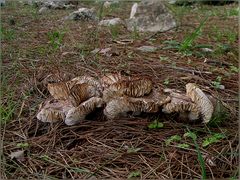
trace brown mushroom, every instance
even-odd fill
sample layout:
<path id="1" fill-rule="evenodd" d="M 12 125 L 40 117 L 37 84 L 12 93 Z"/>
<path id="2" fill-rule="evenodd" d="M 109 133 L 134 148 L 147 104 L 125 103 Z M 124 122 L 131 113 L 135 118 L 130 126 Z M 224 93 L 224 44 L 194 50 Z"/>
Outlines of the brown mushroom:
<path id="1" fill-rule="evenodd" d="M 69 102 L 65 101 L 51 100 L 47 100 L 47 101 L 42 104 L 41 103 L 40 109 L 37 115 L 37 119 L 43 122 L 55 122 L 62 121 L 64 120 L 67 113 L 72 107 L 72 106 Z"/>
<path id="2" fill-rule="evenodd" d="M 107 74 L 102 77 L 101 78 L 101 83 L 103 87 L 103 88 L 107 88 L 111 85 L 117 82 L 126 79 L 119 73 L 111 73 Z"/>
<path id="3" fill-rule="evenodd" d="M 86 83 L 81 83 L 83 84 L 76 84 L 70 89 L 69 98 L 70 101 L 74 107 L 77 107 L 79 105 L 83 102 L 90 98 L 95 96 L 98 97 L 100 96 L 100 93 L 95 86 L 90 85 Z"/>
<path id="4" fill-rule="evenodd" d="M 104 113 L 108 119 L 114 119 L 119 117 L 126 116 L 128 112 L 133 112 L 134 114 L 138 114 L 142 112 L 153 113 L 155 113 L 159 111 L 160 106 L 161 106 L 166 103 L 170 99 L 161 100 L 163 101 L 153 99 L 145 98 L 135 98 L 124 96 L 120 97 L 116 97 L 108 102 L 104 110 Z"/>
<path id="5" fill-rule="evenodd" d="M 66 116 L 65 123 L 67 125 L 74 125 L 80 122 L 85 119 L 86 116 L 95 110 L 95 109 L 103 106 L 103 102 L 101 98 L 95 97 L 93 97 L 82 103 L 77 107 L 74 107 L 69 110 Z"/>
<path id="6" fill-rule="evenodd" d="M 191 99 L 185 95 L 183 94 L 177 93 L 176 91 L 168 89 L 167 89 L 163 91 L 165 92 L 169 92 L 170 94 L 169 96 L 171 100 L 169 103 L 163 105 L 163 107 L 162 112 L 167 113 L 172 113 L 176 112 L 180 114 L 181 116 L 186 117 L 190 120 L 195 120 L 199 119 L 200 115 L 200 110 L 195 103 L 193 103 Z"/>
<path id="7" fill-rule="evenodd" d="M 191 99 L 196 105 L 200 110 L 200 113 L 202 117 L 204 123 L 208 123 L 211 119 L 214 109 L 214 107 L 212 103 L 209 98 L 205 95 L 201 89 L 197 87 L 198 86 L 192 83 L 188 83 L 186 86 L 186 95 L 191 98 Z"/>
<path id="8" fill-rule="evenodd" d="M 103 98 L 106 103 L 116 96 L 118 96 L 120 97 L 124 95 L 131 97 L 140 97 L 149 94 L 152 90 L 153 84 L 151 80 L 145 78 L 141 79 L 125 80 L 119 81 L 111 85 L 106 89 L 103 92 Z"/>

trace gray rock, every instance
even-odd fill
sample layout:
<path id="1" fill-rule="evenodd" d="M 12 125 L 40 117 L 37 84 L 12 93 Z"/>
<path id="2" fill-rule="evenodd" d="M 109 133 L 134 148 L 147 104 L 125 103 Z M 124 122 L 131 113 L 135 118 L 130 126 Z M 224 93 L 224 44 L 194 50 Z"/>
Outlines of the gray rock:
<path id="1" fill-rule="evenodd" d="M 168 0 L 168 3 L 171 4 L 177 5 L 180 6 L 184 6 L 191 5 L 197 1 L 194 0 Z"/>
<path id="2" fill-rule="evenodd" d="M 173 16 L 169 11 L 162 1 L 156 0 L 142 0 L 138 5 L 134 4 L 132 8 L 131 14 L 129 19 L 126 20 L 128 30 L 136 30 L 144 32 L 160 32 L 168 30 L 177 26 L 176 22 Z"/>
<path id="3" fill-rule="evenodd" d="M 66 20 L 73 20 L 88 21 L 95 21 L 99 19 L 97 18 L 93 9 L 84 8 L 80 8 L 76 11 L 72 12 L 69 16 L 65 17 Z"/>
<path id="4" fill-rule="evenodd" d="M 30 5 L 35 5 L 37 7 L 46 7 L 50 9 L 67 9 L 76 7 L 76 4 L 72 3 L 74 2 L 70 0 L 28 0 L 27 4 Z"/>
<path id="5" fill-rule="evenodd" d="M 104 55 L 108 57 L 112 56 L 112 53 L 109 51 L 113 50 L 111 48 L 107 48 L 101 49 L 97 48 L 92 51 L 90 52 L 93 54 L 97 54 L 98 53 L 102 55 Z"/>
<path id="6" fill-rule="evenodd" d="M 223 85 L 219 85 L 219 89 L 222 90 L 226 89 L 225 88 L 225 86 Z"/>
<path id="7" fill-rule="evenodd" d="M 0 0 L 0 5 L 3 6 L 5 5 L 5 0 Z"/>
<path id="8" fill-rule="evenodd" d="M 138 4 L 139 3 L 134 3 L 131 9 L 130 18 L 131 20 L 135 15 L 137 10 Z"/>
<path id="9" fill-rule="evenodd" d="M 151 46 L 142 46 L 136 49 L 139 50 L 143 52 L 155 52 L 157 49 L 157 47 Z"/>
<path id="10" fill-rule="evenodd" d="M 108 0 L 110 1 L 105 1 L 103 5 L 105 8 L 109 8 L 113 5 L 115 5 L 119 3 L 119 1 L 117 0 Z"/>
<path id="11" fill-rule="evenodd" d="M 102 20 L 99 22 L 99 25 L 104 26 L 113 26 L 118 25 L 123 23 L 123 21 L 119 18 L 112 18 L 114 19 Z"/>
<path id="12" fill-rule="evenodd" d="M 49 9 L 46 7 L 41 7 L 38 12 L 40 14 L 42 14 L 48 11 Z"/>
<path id="13" fill-rule="evenodd" d="M 212 53 L 214 51 L 212 49 L 208 48 L 201 48 L 201 51 L 207 53 Z"/>

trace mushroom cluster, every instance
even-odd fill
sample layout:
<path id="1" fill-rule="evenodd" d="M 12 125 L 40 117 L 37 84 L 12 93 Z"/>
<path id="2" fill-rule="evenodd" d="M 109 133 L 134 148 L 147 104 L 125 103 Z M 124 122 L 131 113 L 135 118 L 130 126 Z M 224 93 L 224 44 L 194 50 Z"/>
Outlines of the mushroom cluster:
<path id="1" fill-rule="evenodd" d="M 41 104 L 37 115 L 37 119 L 43 122 L 51 122 L 64 121 L 66 125 L 73 125 L 78 123 L 85 119 L 87 115 L 94 111 L 97 108 L 104 107 L 104 115 L 109 119 L 113 119 L 126 116 L 130 113 L 133 115 L 138 115 L 142 112 L 150 113 L 154 113 L 162 111 L 164 113 L 172 113 L 176 112 L 181 114 L 185 114 L 188 119 L 191 120 L 203 119 L 203 122 L 206 123 L 210 120 L 213 113 L 213 105 L 207 96 L 194 84 L 190 83 L 186 85 L 186 95 L 175 90 L 169 89 L 163 89 L 154 88 L 151 79 L 144 77 L 131 77 L 123 76 L 120 74 L 106 74 L 98 80 L 90 76 L 84 76 L 76 77 L 68 81 L 62 82 L 48 83 L 47 88 L 52 97 Z"/>

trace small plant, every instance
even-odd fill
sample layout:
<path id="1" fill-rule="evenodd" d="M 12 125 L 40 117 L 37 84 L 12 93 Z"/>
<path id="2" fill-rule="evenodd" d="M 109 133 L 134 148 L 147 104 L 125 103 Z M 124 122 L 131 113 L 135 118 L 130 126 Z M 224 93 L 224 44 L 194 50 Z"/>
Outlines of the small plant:
<path id="1" fill-rule="evenodd" d="M 166 78 L 163 83 L 165 85 L 169 85 L 170 81 L 169 78 Z"/>
<path id="2" fill-rule="evenodd" d="M 28 148 L 29 146 L 29 144 L 27 143 L 18 143 L 16 146 L 20 148 Z"/>
<path id="3" fill-rule="evenodd" d="M 128 175 L 128 179 L 136 177 L 140 177 L 141 175 L 141 171 L 137 170 L 138 171 L 133 171 Z"/>
<path id="4" fill-rule="evenodd" d="M 136 40 L 140 38 L 140 35 L 138 29 L 137 31 L 137 26 L 134 26 L 134 28 L 132 32 L 131 33 L 131 37 Z"/>
<path id="5" fill-rule="evenodd" d="M 164 56 L 160 56 L 159 54 L 159 58 L 161 62 L 166 61 L 168 62 L 169 61 L 169 57 Z"/>
<path id="6" fill-rule="evenodd" d="M 214 88 L 216 89 L 220 89 L 221 88 L 221 84 L 222 78 L 221 76 L 217 76 L 216 80 L 211 82 Z"/>
<path id="7" fill-rule="evenodd" d="M 187 132 L 182 136 L 192 138 L 194 140 L 198 139 L 197 138 L 197 135 L 193 132 Z"/>
<path id="8" fill-rule="evenodd" d="M 99 10 L 97 14 L 99 20 L 103 20 L 102 19 L 104 16 L 104 1 L 102 1 L 100 2 L 99 0 Z"/>
<path id="9" fill-rule="evenodd" d="M 119 28 L 121 28 L 117 25 L 111 25 L 110 28 L 110 32 L 112 36 L 112 40 L 113 38 L 114 40 L 118 37 L 119 33 Z"/>
<path id="10" fill-rule="evenodd" d="M 227 38 L 229 44 L 230 42 L 230 44 L 236 41 L 238 36 L 238 34 L 234 32 L 230 31 L 229 31 L 227 32 L 226 33 Z"/>
<path id="11" fill-rule="evenodd" d="M 210 145 L 211 144 L 218 142 L 220 142 L 220 140 L 224 139 L 226 136 L 224 134 L 220 133 L 216 133 L 212 135 L 213 136 L 208 137 L 203 141 L 202 146 L 202 147 L 206 147 Z"/>
<path id="12" fill-rule="evenodd" d="M 217 127 L 223 123 L 229 116 L 229 112 L 227 110 L 223 105 L 221 101 L 218 100 L 216 103 L 216 107 L 215 107 L 213 115 L 211 119 L 208 123 L 207 125 L 210 127 Z"/>
<path id="13" fill-rule="evenodd" d="M 193 54 L 192 51 L 192 49 L 196 48 L 200 48 L 209 47 L 209 45 L 200 44 L 196 45 L 193 45 L 193 43 L 201 34 L 202 29 L 206 22 L 208 18 L 208 16 L 202 21 L 201 21 L 200 25 L 196 28 L 194 32 L 186 37 L 185 38 L 181 43 L 177 41 L 173 40 L 169 41 L 164 41 L 165 44 L 168 44 L 168 46 L 163 48 L 164 49 L 177 49 L 177 50 L 185 55 L 190 56 Z"/>
<path id="14" fill-rule="evenodd" d="M 238 16 L 239 14 L 239 8 L 240 7 L 236 8 L 225 9 L 226 13 L 225 11 L 226 15 L 227 16 Z"/>
<path id="15" fill-rule="evenodd" d="M 65 32 L 55 31 L 51 32 L 49 32 L 48 35 L 48 37 L 50 41 L 51 46 L 55 49 L 54 50 L 58 49 L 61 45 L 63 41 L 63 39 Z"/>
<path id="16" fill-rule="evenodd" d="M 189 144 L 184 143 L 182 144 L 178 144 L 177 147 L 184 149 L 185 149 L 189 148 Z"/>
<path id="17" fill-rule="evenodd" d="M 234 73 L 239 73 L 240 71 L 240 69 L 238 67 L 231 65 L 230 67 L 230 71 Z"/>
<path id="18" fill-rule="evenodd" d="M 205 180 L 206 178 L 206 168 L 204 160 L 200 150 L 199 146 L 197 142 L 197 136 L 196 134 L 192 132 L 187 128 L 188 130 L 188 132 L 183 135 L 186 137 L 191 137 L 194 143 L 195 147 L 197 151 L 198 161 L 199 161 L 202 172 L 202 179 Z"/>
<path id="19" fill-rule="evenodd" d="M 147 126 L 149 127 L 147 128 L 152 129 L 156 129 L 163 128 L 164 124 L 158 121 L 159 120 L 155 120 Z"/>
<path id="20" fill-rule="evenodd" d="M 2 27 L 1 26 L 0 33 L 1 40 L 13 40 L 15 37 L 15 31 L 12 29 L 6 29 Z"/>
<path id="21" fill-rule="evenodd" d="M 192 48 L 192 44 L 195 39 L 199 36 L 201 35 L 201 33 L 202 29 L 206 22 L 208 18 L 207 16 L 200 24 L 192 34 L 185 38 L 183 42 L 180 44 L 180 48 L 178 49 L 182 52 L 185 52 Z"/>
<path id="22" fill-rule="evenodd" d="M 166 145 L 169 145 L 173 142 L 177 142 L 181 140 L 181 136 L 177 135 L 174 135 L 172 136 L 165 141 Z"/>
<path id="23" fill-rule="evenodd" d="M 16 101 L 14 101 L 13 97 L 13 93 L 9 93 L 7 97 L 7 101 L 4 105 L 1 101 L 0 108 L 0 113 L 1 119 L 0 123 L 2 124 L 7 123 L 13 118 L 15 110 L 16 110 L 17 105 Z M 2 96 L 2 93 L 1 94 Z"/>

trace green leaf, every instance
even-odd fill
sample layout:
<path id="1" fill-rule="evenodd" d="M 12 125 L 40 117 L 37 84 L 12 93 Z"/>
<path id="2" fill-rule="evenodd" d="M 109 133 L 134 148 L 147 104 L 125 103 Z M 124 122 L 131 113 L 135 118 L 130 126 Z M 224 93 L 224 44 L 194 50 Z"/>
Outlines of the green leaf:
<path id="1" fill-rule="evenodd" d="M 25 148 L 29 147 L 29 144 L 27 143 L 18 143 L 16 146 L 20 148 Z"/>
<path id="2" fill-rule="evenodd" d="M 205 180 L 206 178 L 206 169 L 204 160 L 202 155 L 198 144 L 196 140 L 196 138 L 193 134 L 195 133 L 191 132 L 187 127 L 188 131 L 189 134 L 186 136 L 190 136 L 192 139 L 194 143 L 195 147 L 197 151 L 198 160 L 200 164 L 201 169 L 202 179 Z"/>
<path id="3" fill-rule="evenodd" d="M 49 156 L 45 155 L 41 155 L 43 156 L 39 157 L 45 161 L 49 161 Z"/>
<path id="4" fill-rule="evenodd" d="M 179 50 L 181 51 L 185 51 L 189 49 L 190 48 L 191 48 L 193 41 L 199 36 L 200 36 L 201 31 L 203 27 L 204 26 L 206 21 L 207 21 L 208 17 L 206 17 L 200 24 L 192 34 L 185 38 L 183 42 L 181 43 L 180 48 Z"/>
<path id="5" fill-rule="evenodd" d="M 133 171 L 128 175 L 128 179 L 135 177 L 137 177 L 141 176 L 141 171 L 137 170 L 138 171 Z"/>
<path id="6" fill-rule="evenodd" d="M 197 138 L 197 135 L 193 132 L 187 132 L 182 136 L 187 137 L 189 137 L 193 139 L 194 140 L 198 139 Z"/>
<path id="7" fill-rule="evenodd" d="M 189 144 L 184 143 L 182 144 L 178 144 L 177 147 L 182 148 L 184 149 L 189 148 Z"/>
<path id="8" fill-rule="evenodd" d="M 216 127 L 220 125 L 225 121 L 226 121 L 227 118 L 229 118 L 229 113 L 226 107 L 224 107 L 224 106 L 220 100 L 217 100 L 215 108 L 214 107 L 214 112 L 211 119 L 208 123 L 207 125 L 211 127 Z"/>
<path id="9" fill-rule="evenodd" d="M 91 171 L 85 168 L 84 168 L 70 167 L 70 171 L 80 173 L 90 173 Z"/>
<path id="10" fill-rule="evenodd" d="M 240 69 L 237 67 L 232 65 L 231 67 L 230 65 L 230 70 L 235 73 L 236 73 L 240 72 Z"/>
<path id="11" fill-rule="evenodd" d="M 147 128 L 152 129 L 158 129 L 163 127 L 165 125 L 163 123 L 159 122 L 157 121 L 159 120 L 155 120 L 147 126 L 149 127 Z"/>
<path id="12" fill-rule="evenodd" d="M 211 144 L 218 142 L 226 137 L 224 134 L 220 133 L 216 133 L 212 135 L 213 136 L 208 137 L 203 141 L 202 146 L 205 147 L 209 146 Z"/>
<path id="13" fill-rule="evenodd" d="M 166 145 L 170 145 L 170 143 L 172 143 L 174 141 L 180 141 L 181 140 L 181 136 L 177 135 L 174 135 L 172 136 L 165 141 Z"/>

